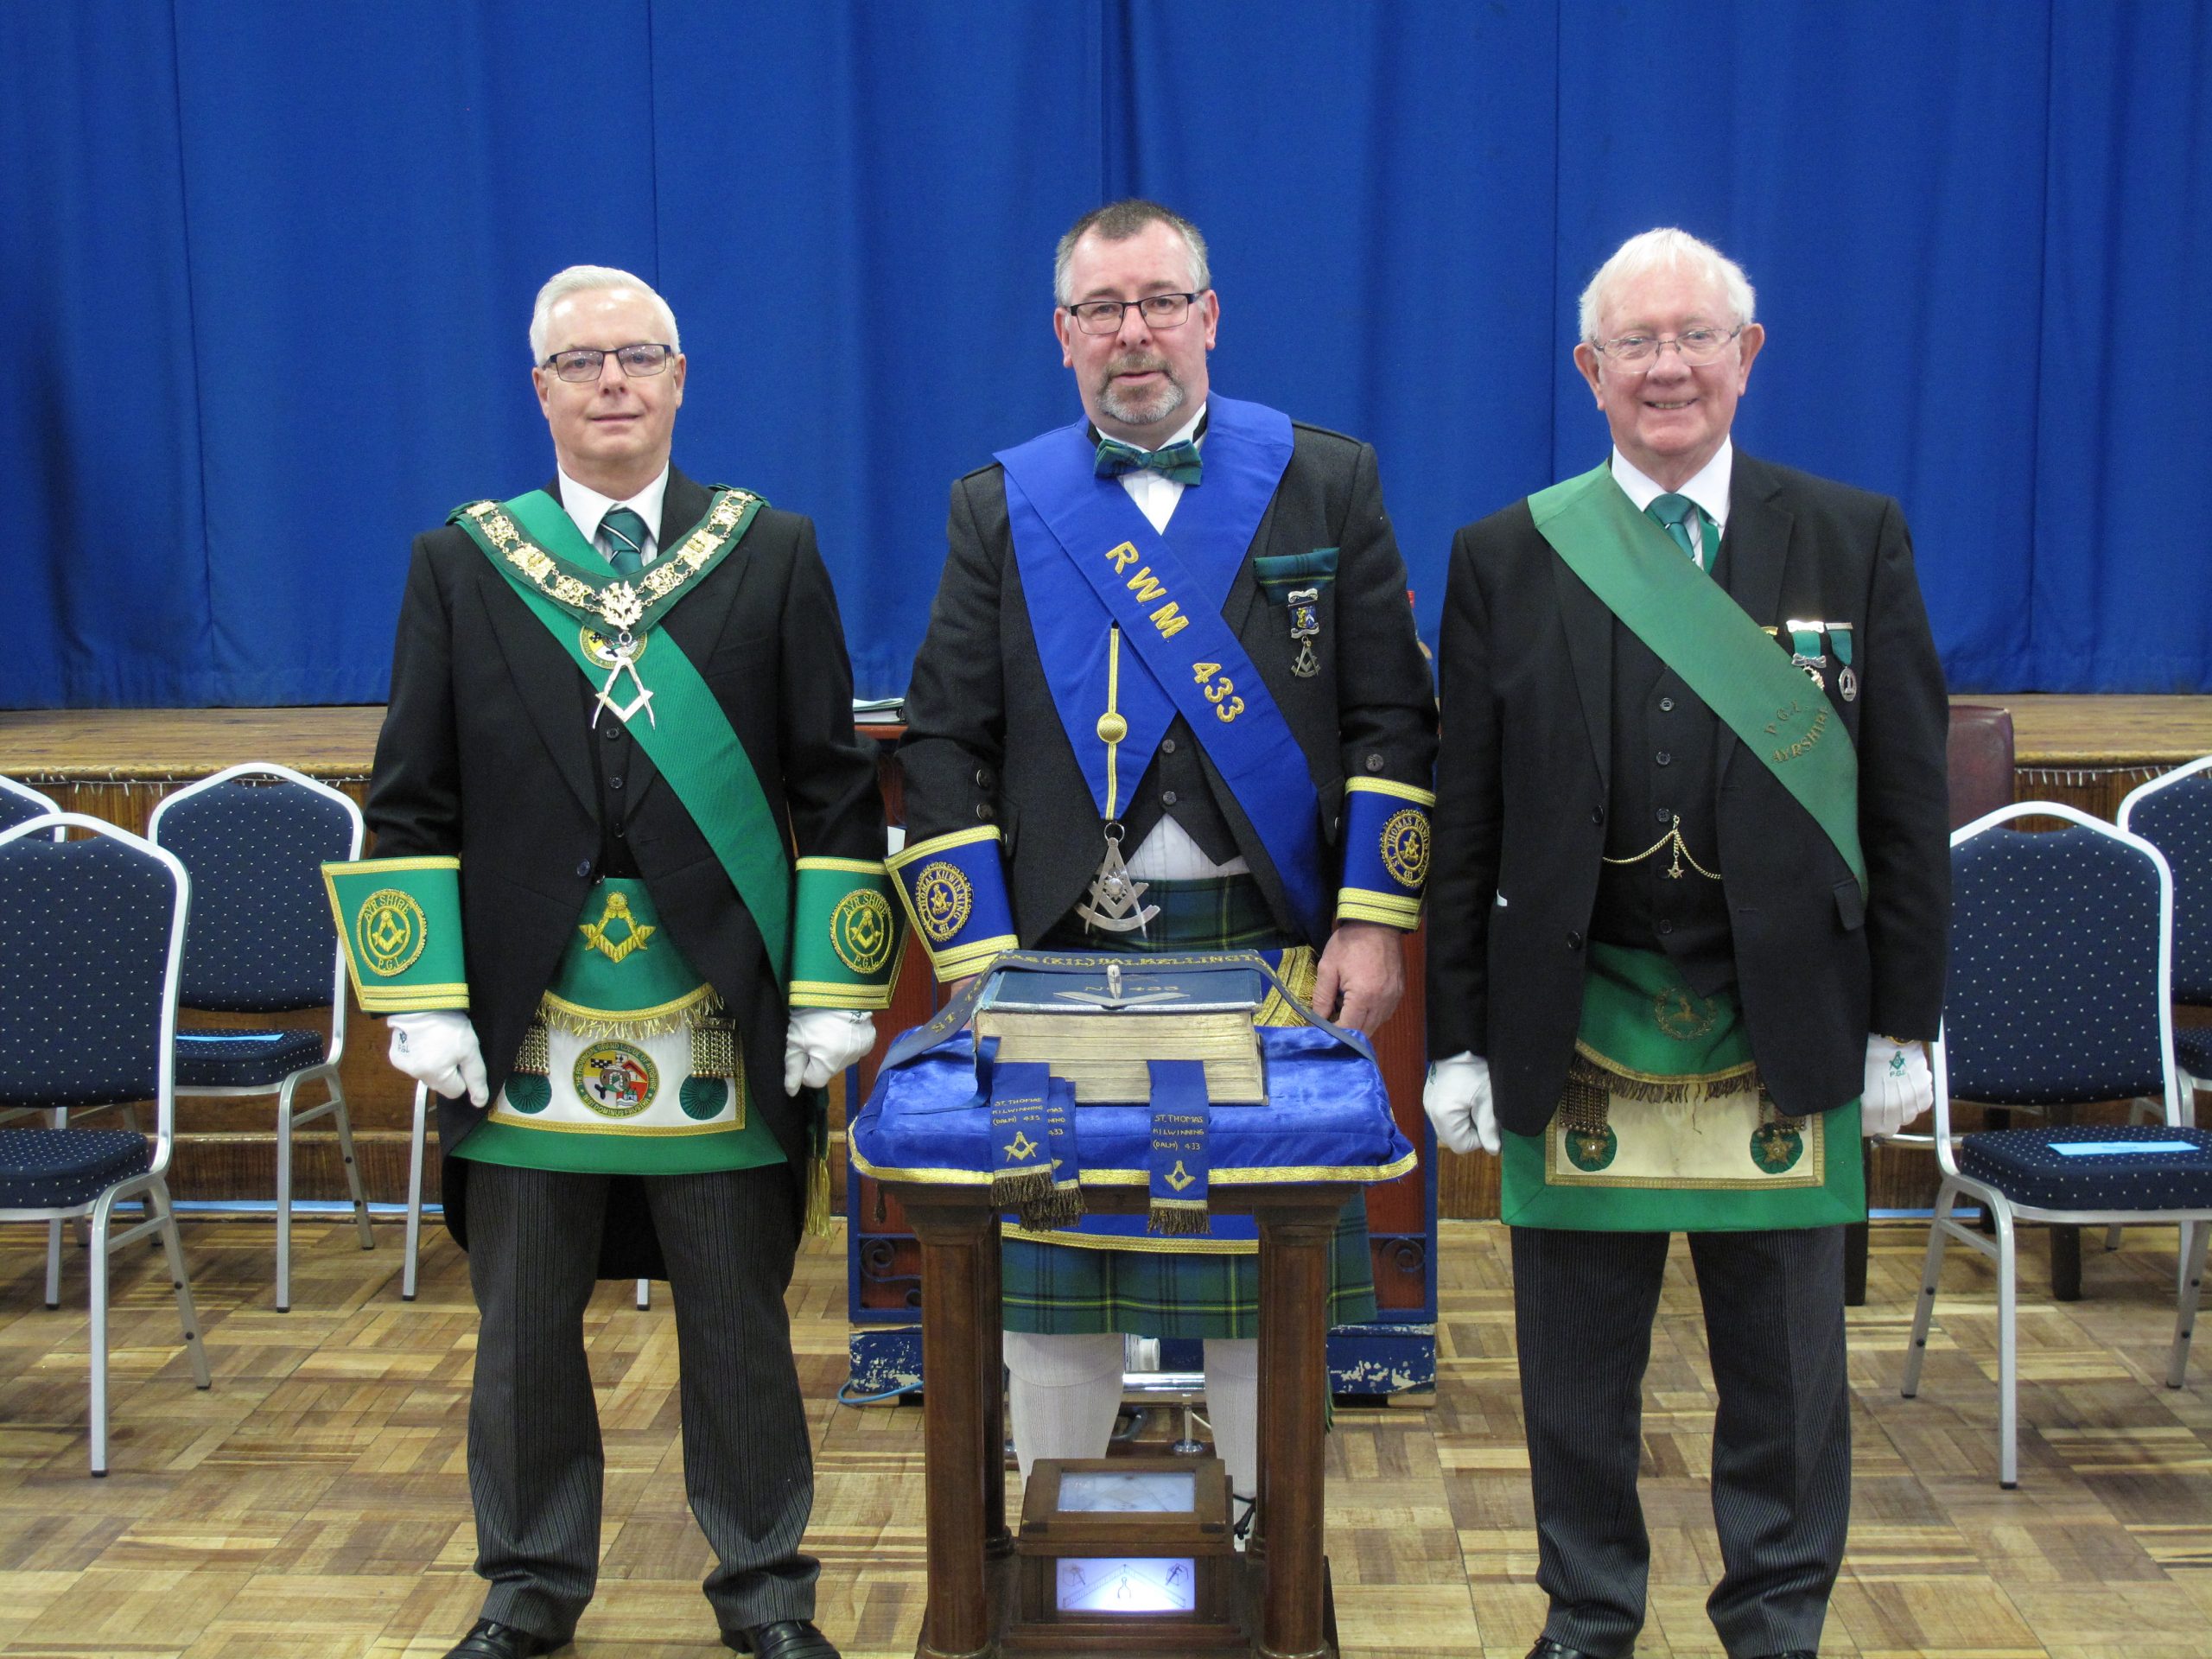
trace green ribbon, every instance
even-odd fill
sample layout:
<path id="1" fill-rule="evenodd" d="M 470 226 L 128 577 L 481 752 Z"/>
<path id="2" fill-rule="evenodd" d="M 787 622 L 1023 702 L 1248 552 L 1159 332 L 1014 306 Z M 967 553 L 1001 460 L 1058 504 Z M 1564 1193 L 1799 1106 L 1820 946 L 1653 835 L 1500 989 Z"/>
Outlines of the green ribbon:
<path id="1" fill-rule="evenodd" d="M 784 837 L 749 758 L 712 691 L 674 639 L 662 632 L 632 658 L 639 686 L 653 694 L 645 723 L 628 722 L 630 730 L 677 794 L 721 864 L 763 938 L 779 988 L 785 983 L 791 938 L 791 881 Z M 597 690 L 607 678 L 607 668 L 586 650 L 579 620 L 603 630 L 607 621 L 594 609 L 565 606 L 538 588 L 514 559 L 515 537 L 505 537 L 505 552 L 487 531 L 484 515 L 465 510 L 454 517 Z M 505 504 L 505 512 L 539 552 L 593 584 L 603 584 L 612 568 L 550 494 L 535 490 Z M 630 630 L 638 639 L 741 540 L 760 502 L 749 497 L 728 535 L 684 584 L 651 606 Z M 723 498 L 740 493 L 718 490 L 703 524 L 712 525 Z M 664 558 L 686 547 L 693 532 L 685 532 Z"/>
<path id="2" fill-rule="evenodd" d="M 1865 894 L 1868 878 L 1857 830 L 1857 758 L 1838 714 L 1823 692 L 1777 651 L 1760 626 L 1704 570 L 1685 560 L 1662 530 L 1634 506 L 1612 477 L 1607 463 L 1529 497 L 1529 509 L 1539 532 L 1599 599 L 1697 694 L 1760 759 L 1827 836 Z"/>

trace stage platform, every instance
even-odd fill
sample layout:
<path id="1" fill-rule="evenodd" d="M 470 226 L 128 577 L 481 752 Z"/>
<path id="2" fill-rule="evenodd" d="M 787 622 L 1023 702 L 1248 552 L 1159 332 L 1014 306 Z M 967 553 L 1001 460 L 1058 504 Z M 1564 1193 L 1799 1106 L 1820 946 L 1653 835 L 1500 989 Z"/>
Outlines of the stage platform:
<path id="1" fill-rule="evenodd" d="M 142 832 L 153 804 L 171 788 L 245 760 L 278 761 L 362 798 L 382 717 L 381 706 L 242 709 L 0 711 L 0 773 L 42 790 L 65 806 Z M 1953 700 L 2011 709 L 2016 734 L 2015 799 L 2054 799 L 2109 818 L 2129 790 L 2176 765 L 2212 753 L 2212 696 L 1967 695 Z M 180 1198 L 266 1199 L 273 1185 L 272 1109 L 260 1102 L 199 1101 L 181 1122 L 172 1184 Z M 350 1020 L 343 1073 L 372 1200 L 396 1203 L 404 1193 L 412 1092 L 384 1061 L 382 1029 L 355 1011 Z M 1421 1066 L 1418 947 L 1408 960 L 1411 994 L 1376 1043 L 1395 1095 L 1417 1098 Z M 1476 1218 L 1497 1214 L 1496 1160 L 1439 1154 L 1440 1212 Z M 344 1187 L 334 1137 L 310 1129 L 299 1136 L 296 1190 L 303 1199 L 338 1198 Z M 1886 1208 L 1923 1207 L 1933 1196 L 1925 1159 L 1878 1159 L 1872 1203 Z M 908 987 L 899 1007 L 923 1017 L 926 994 Z M 840 1164 L 832 1190 L 843 1198 L 842 1132 L 834 1145 Z M 895 766 L 887 764 L 887 796 L 896 803 Z M 833 1123 L 842 1128 L 843 1101 L 833 1092 Z M 909 953 L 910 977 L 921 957 Z"/>

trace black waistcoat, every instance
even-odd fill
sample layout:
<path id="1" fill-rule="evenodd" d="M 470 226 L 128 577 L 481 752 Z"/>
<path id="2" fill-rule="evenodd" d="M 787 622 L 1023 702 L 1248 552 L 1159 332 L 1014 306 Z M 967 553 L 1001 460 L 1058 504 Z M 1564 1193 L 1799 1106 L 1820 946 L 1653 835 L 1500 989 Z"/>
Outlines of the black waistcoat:
<path id="1" fill-rule="evenodd" d="M 1616 620 L 1613 627 L 1611 779 L 1605 855 L 1608 860 L 1634 857 L 1665 836 L 1677 814 L 1688 854 L 1678 860 L 1669 847 L 1637 863 L 1604 866 L 1592 923 L 1592 938 L 1612 944 L 1666 952 L 1698 994 L 1709 995 L 1732 982 L 1736 973 L 1723 885 L 1698 873 L 1690 861 L 1719 874 L 1716 798 L 1719 718 L 1631 630 Z M 1712 578 L 1727 585 L 1730 563 L 1724 537 Z"/>

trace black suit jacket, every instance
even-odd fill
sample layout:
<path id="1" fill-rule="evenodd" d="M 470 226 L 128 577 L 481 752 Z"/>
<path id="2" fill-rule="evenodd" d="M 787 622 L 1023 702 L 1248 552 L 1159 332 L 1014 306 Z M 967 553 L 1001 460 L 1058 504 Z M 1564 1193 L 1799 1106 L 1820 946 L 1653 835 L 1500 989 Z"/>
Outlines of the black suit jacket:
<path id="1" fill-rule="evenodd" d="M 366 810 L 378 856 L 459 854 L 471 1010 L 494 1093 L 502 1084 L 600 870 L 606 836 L 624 836 L 666 926 L 690 961 L 720 992 L 740 1026 L 749 1103 L 772 1127 L 798 1180 L 805 1174 L 805 1103 L 782 1090 L 785 1007 L 759 930 L 689 812 L 637 741 L 593 729 L 594 690 L 572 659 L 463 531 L 447 525 L 416 537 L 395 646 L 390 705 L 379 739 Z M 764 506 L 734 550 L 669 613 L 661 628 L 698 670 L 726 712 L 796 853 L 880 859 L 884 825 L 873 753 L 853 733 L 849 666 L 833 591 L 808 518 Z M 671 547 L 707 513 L 709 493 L 671 467 L 657 545 Z M 465 1099 L 440 1103 L 440 1141 L 448 1154 L 483 1118 Z M 443 1171 L 447 1223 L 465 1243 L 464 1160 L 446 1160 Z M 601 747 L 624 749 L 625 788 L 611 797 L 602 787 Z"/>
<path id="2" fill-rule="evenodd" d="M 1372 447 L 1323 429 L 1294 423 L 1294 454 L 1222 608 L 1289 724 L 1319 794 L 1322 838 L 1334 846 L 1346 776 L 1368 775 L 1428 788 L 1435 752 L 1435 710 L 1429 675 L 1413 625 L 1405 569 L 1387 517 Z M 994 463 L 955 482 L 947 525 L 950 552 L 909 688 L 903 761 L 909 842 L 995 821 L 1005 834 L 1014 923 L 1021 943 L 1031 945 L 1070 911 L 1096 871 L 1103 851 L 1102 823 L 1045 678 L 1013 550 L 1001 467 Z M 1294 676 L 1287 607 L 1267 602 L 1253 574 L 1252 556 L 1300 554 L 1337 547 L 1338 575 L 1321 592 L 1320 671 L 1309 679 Z M 1285 933 L 1303 935 L 1264 846 L 1210 761 L 1207 782 Z"/>
<path id="3" fill-rule="evenodd" d="M 1948 706 L 1901 511 L 1894 500 L 1759 461 L 1737 452 L 1725 540 L 1736 599 L 1763 626 L 1809 617 L 1852 624 L 1859 697 L 1830 696 L 1858 753 L 1859 832 L 1870 882 L 1865 903 L 1840 854 L 1758 756 L 1722 727 L 1715 774 L 1719 851 L 1740 995 L 1755 1056 L 1776 1102 L 1792 1114 L 1831 1109 L 1860 1093 L 1866 1033 L 1933 1037 L 1942 999 L 1949 908 L 1945 760 Z M 1468 1051 L 1489 1058 L 1500 1124 L 1521 1135 L 1540 1133 L 1558 1102 L 1580 1014 L 1586 936 L 1597 893 L 1609 804 L 1613 617 L 1536 531 L 1525 500 L 1458 532 L 1452 549 L 1440 643 L 1443 723 L 1427 963 L 1429 1052 L 1437 1058 Z"/>

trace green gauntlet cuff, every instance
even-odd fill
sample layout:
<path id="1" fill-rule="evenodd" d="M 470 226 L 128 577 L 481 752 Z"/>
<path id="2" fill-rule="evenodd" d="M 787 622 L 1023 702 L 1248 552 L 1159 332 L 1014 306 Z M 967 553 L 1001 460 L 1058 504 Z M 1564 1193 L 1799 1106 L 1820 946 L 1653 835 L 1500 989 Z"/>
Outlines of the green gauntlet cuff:
<path id="1" fill-rule="evenodd" d="M 445 855 L 326 862 L 321 867 L 356 995 L 364 1011 L 379 1014 L 468 1008 L 457 858 Z"/>
<path id="2" fill-rule="evenodd" d="M 815 855 L 798 859 L 789 1000 L 791 1007 L 877 1011 L 887 1007 L 903 952 L 905 935 L 892 894 L 892 881 L 881 861 Z"/>

